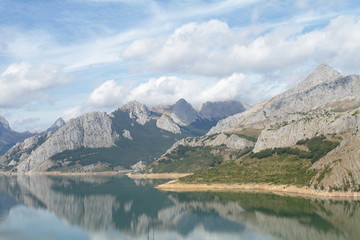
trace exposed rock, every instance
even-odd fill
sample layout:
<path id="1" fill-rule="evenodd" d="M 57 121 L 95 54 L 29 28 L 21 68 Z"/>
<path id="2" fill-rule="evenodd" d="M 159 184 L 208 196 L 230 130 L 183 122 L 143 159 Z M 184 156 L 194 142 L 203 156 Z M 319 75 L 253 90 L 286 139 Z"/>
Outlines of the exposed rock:
<path id="1" fill-rule="evenodd" d="M 14 131 L 11 129 L 8 122 L 4 117 L 0 116 L 0 156 L 4 153 L 18 142 L 20 142 L 29 137 L 33 136 L 35 134 L 28 132 L 24 132 L 22 133 Z"/>
<path id="2" fill-rule="evenodd" d="M 45 133 L 49 133 L 50 132 L 52 133 L 56 131 L 60 128 L 64 126 L 66 123 L 62 118 L 58 118 L 51 127 L 46 130 Z"/>
<path id="3" fill-rule="evenodd" d="M 132 135 L 131 137 L 130 131 L 125 129 L 123 132 L 122 136 L 130 140 L 133 140 Z"/>
<path id="4" fill-rule="evenodd" d="M 196 111 L 186 100 L 182 99 L 181 99 L 177 101 L 173 107 L 173 111 L 172 112 L 171 117 L 175 123 L 179 124 L 180 126 L 184 126 L 188 125 L 196 120 L 198 116 Z"/>
<path id="5" fill-rule="evenodd" d="M 39 143 L 40 138 L 32 138 L 10 149 L 4 157 L 6 159 L 12 159 L 12 156 L 17 154 L 19 156 L 16 168 L 18 172 L 23 172 L 30 171 L 34 172 L 39 171 L 43 171 L 54 165 L 50 158 L 52 156 L 63 151 L 76 149 L 82 147 L 89 148 L 110 147 L 114 145 L 114 143 L 118 136 L 112 129 L 112 125 L 111 120 L 106 113 L 95 112 L 86 114 L 71 120 L 63 127 L 53 134 L 42 143 Z M 29 149 L 32 150 L 31 154 L 27 153 Z M 40 145 L 34 149 L 34 145 Z"/>
<path id="6" fill-rule="evenodd" d="M 164 114 L 162 114 L 160 118 L 156 121 L 156 126 L 161 129 L 177 134 L 181 133 L 180 127 L 170 118 Z"/>
<path id="7" fill-rule="evenodd" d="M 146 168 L 146 164 L 144 162 L 140 161 L 139 162 L 131 166 L 131 168 L 134 172 L 135 173 L 140 173 L 144 172 Z"/>
<path id="8" fill-rule="evenodd" d="M 313 72 L 302 82 L 295 87 L 267 101 L 255 105 L 246 111 L 219 121 L 216 126 L 211 129 L 208 134 L 212 134 L 221 132 L 232 131 L 246 127 L 244 126 L 262 129 L 270 125 L 275 122 L 284 121 L 288 120 L 289 114 L 303 112 L 307 112 L 317 108 L 333 104 L 331 103 L 342 101 L 349 99 L 360 99 L 360 75 L 351 75 L 343 78 L 338 72 L 325 65 L 322 65 Z"/>
<path id="9" fill-rule="evenodd" d="M 197 147 L 208 146 L 214 147 L 224 145 L 229 148 L 241 150 L 248 147 L 252 147 L 254 146 L 254 142 L 248 140 L 238 136 L 234 134 L 229 134 L 219 133 L 221 134 L 216 134 L 211 136 L 207 136 L 197 137 L 196 138 L 192 137 L 185 138 L 178 141 L 163 155 L 165 155 L 172 152 L 173 151 L 180 145 L 185 146 Z"/>
<path id="10" fill-rule="evenodd" d="M 0 124 L 3 128 L 11 130 L 10 129 L 10 127 L 8 122 L 5 118 L 0 115 Z"/>
<path id="11" fill-rule="evenodd" d="M 300 119 L 289 122 L 282 122 L 273 124 L 268 128 L 262 131 L 260 135 L 253 151 L 258 152 L 265 149 L 279 147 L 286 147 L 294 145 L 298 141 L 302 139 L 311 138 L 317 135 L 324 134 L 324 135 L 331 134 L 341 134 L 349 131 L 356 132 L 360 127 L 360 118 L 351 115 L 357 110 L 345 113 L 336 113 L 324 110 L 305 113 L 307 114 L 302 113 Z"/>
<path id="12" fill-rule="evenodd" d="M 199 115 L 202 119 L 213 120 L 218 121 L 219 120 L 246 110 L 246 108 L 238 101 L 221 101 L 219 102 L 207 102 L 203 104 L 202 105 L 199 111 Z"/>
<path id="13" fill-rule="evenodd" d="M 129 117 L 136 120 L 139 124 L 143 125 L 150 120 L 149 119 L 150 114 L 148 108 L 144 105 L 136 101 L 131 101 L 120 108 L 120 110 L 125 111 L 129 113 Z"/>

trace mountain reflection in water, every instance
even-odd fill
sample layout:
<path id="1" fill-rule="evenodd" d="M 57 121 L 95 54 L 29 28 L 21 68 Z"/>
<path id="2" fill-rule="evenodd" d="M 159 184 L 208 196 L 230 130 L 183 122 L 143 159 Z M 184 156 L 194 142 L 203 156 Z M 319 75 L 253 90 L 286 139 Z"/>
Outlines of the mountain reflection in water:
<path id="1" fill-rule="evenodd" d="M 360 236 L 360 201 L 352 201 L 316 200 L 255 193 L 166 193 L 157 190 L 152 186 L 158 182 L 135 181 L 124 176 L 32 176 L 21 175 L 17 176 L 0 176 L 0 239 L 16 239 L 20 238 L 33 239 L 63 239 L 67 237 L 79 239 L 266 239 L 356 239 Z"/>

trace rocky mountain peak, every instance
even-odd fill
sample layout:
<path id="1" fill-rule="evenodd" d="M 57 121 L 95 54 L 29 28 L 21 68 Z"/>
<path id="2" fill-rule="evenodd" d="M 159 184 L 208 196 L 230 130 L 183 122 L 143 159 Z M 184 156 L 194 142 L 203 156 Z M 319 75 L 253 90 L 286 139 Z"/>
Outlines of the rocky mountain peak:
<path id="1" fill-rule="evenodd" d="M 295 87 L 297 90 L 302 91 L 300 90 L 305 90 L 305 88 L 310 88 L 319 84 L 326 82 L 331 82 L 337 79 L 342 77 L 342 76 L 338 71 L 331 67 L 325 64 L 321 64 L 313 71 L 301 82 Z"/>
<path id="2" fill-rule="evenodd" d="M 52 126 L 45 131 L 45 133 L 51 132 L 52 133 L 56 131 L 60 128 L 64 126 L 66 123 L 62 118 L 58 118 L 53 124 Z"/>
<path id="3" fill-rule="evenodd" d="M 187 125 L 196 120 L 197 116 L 197 111 L 193 108 L 191 104 L 189 103 L 184 99 L 179 99 L 173 106 L 171 117 L 174 121 L 180 125 Z"/>
<path id="4" fill-rule="evenodd" d="M 219 101 L 217 102 L 207 102 L 201 105 L 199 112 L 200 117 L 204 119 L 217 121 L 219 120 L 246 110 L 246 109 L 243 105 L 243 104 L 238 101 Z"/>
<path id="5" fill-rule="evenodd" d="M 0 123 L 4 128 L 9 129 L 10 129 L 9 123 L 8 122 L 4 117 L 0 116 Z"/>
<path id="6" fill-rule="evenodd" d="M 125 111 L 129 113 L 130 118 L 135 118 L 138 123 L 142 125 L 143 125 L 149 120 L 149 116 L 150 114 L 148 109 L 145 105 L 138 102 L 134 100 L 124 105 L 120 108 L 120 110 Z"/>
<path id="7" fill-rule="evenodd" d="M 53 125 L 54 126 L 59 127 L 59 128 L 65 125 L 66 123 L 61 117 L 57 119 Z"/>

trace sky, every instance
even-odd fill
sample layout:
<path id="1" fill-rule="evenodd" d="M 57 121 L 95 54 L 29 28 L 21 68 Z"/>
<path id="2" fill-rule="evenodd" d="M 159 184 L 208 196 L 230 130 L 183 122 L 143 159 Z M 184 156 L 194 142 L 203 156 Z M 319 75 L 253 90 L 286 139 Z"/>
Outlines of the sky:
<path id="1" fill-rule="evenodd" d="M 57 118 L 62 117 L 67 121 L 84 113 L 92 111 L 110 112 L 130 101 L 135 100 L 150 106 L 157 105 L 173 104 L 182 97 L 196 107 L 207 101 L 239 100 L 250 105 L 270 98 L 293 86 L 304 78 L 320 64 L 324 63 L 333 67 L 344 75 L 360 73 L 360 2 L 356 0 L 208 0 L 39 0 L 0 0 L 0 114 L 8 120 L 12 129 L 19 131 L 41 131 L 49 127 Z"/>

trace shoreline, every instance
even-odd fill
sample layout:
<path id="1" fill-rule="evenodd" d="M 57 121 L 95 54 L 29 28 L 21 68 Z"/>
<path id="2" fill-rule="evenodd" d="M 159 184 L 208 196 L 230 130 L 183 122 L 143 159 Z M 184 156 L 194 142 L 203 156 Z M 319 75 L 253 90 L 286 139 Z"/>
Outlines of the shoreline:
<path id="1" fill-rule="evenodd" d="M 59 172 L 55 171 L 51 172 L 16 172 L 12 173 L 8 172 L 0 172 L 0 177 L 1 175 L 8 176 L 27 175 L 39 175 L 58 176 L 76 176 L 95 175 L 107 175 L 111 176 L 121 174 L 129 173 L 131 171 L 127 170 L 122 170 L 118 171 L 114 171 L 94 172 Z"/>
<path id="2" fill-rule="evenodd" d="M 179 183 L 178 180 L 173 180 L 166 183 L 159 185 L 154 188 L 164 191 L 175 192 L 202 192 L 207 191 L 224 192 L 242 192 L 265 193 L 272 193 L 277 195 L 286 196 L 294 196 L 308 198 L 325 198 L 327 199 L 332 198 L 336 199 L 359 200 L 360 198 L 360 192 L 330 192 L 312 189 L 308 187 L 298 187 L 290 185 L 274 185 L 263 183 L 265 184 L 193 184 Z"/>
<path id="3" fill-rule="evenodd" d="M 191 173 L 149 173 L 147 174 L 135 173 L 130 172 L 126 174 L 129 178 L 136 179 L 176 179 L 187 176 L 193 174 Z"/>

